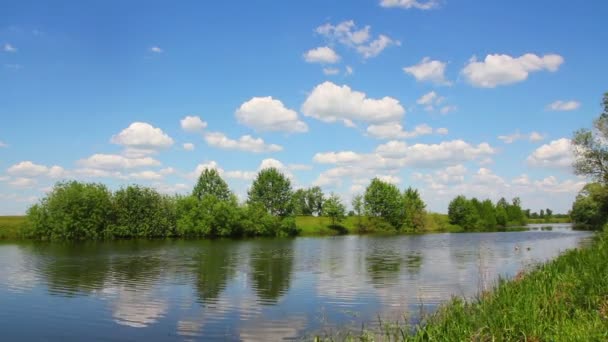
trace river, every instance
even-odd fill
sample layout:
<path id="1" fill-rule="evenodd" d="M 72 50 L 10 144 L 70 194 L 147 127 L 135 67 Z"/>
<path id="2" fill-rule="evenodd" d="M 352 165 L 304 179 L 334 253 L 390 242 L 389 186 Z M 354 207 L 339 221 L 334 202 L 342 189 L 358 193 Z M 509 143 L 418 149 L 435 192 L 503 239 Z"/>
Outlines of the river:
<path id="1" fill-rule="evenodd" d="M 591 234 L 571 230 L 569 225 L 551 225 L 551 231 L 532 224 L 530 231 L 512 232 L 374 236 L 350 236 L 283 239 L 222 240 L 122 241 L 72 244 L 62 243 L 0 242 L 0 327 L 4 341 L 43 340 L 78 341 L 105 340 L 109 341 L 140 340 L 152 341 L 205 340 L 271 341 L 296 338 L 377 325 L 378 316 L 387 321 L 417 320 L 421 312 L 431 312 L 454 295 L 470 297 L 492 285 L 499 276 L 511 277 L 521 270 L 556 257 L 565 250 L 589 241 Z"/>

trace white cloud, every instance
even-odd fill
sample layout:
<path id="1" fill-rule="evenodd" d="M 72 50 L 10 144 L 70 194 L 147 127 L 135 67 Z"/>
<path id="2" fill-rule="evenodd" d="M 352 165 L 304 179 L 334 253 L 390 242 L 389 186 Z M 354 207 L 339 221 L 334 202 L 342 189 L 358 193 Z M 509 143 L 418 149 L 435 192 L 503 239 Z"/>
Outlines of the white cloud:
<path id="1" fill-rule="evenodd" d="M 13 53 L 17 52 L 18 51 L 17 48 L 12 45 L 8 43 L 5 43 L 2 49 L 3 49 L 4 52 Z"/>
<path id="2" fill-rule="evenodd" d="M 180 123 L 181 127 L 184 131 L 191 132 L 200 132 L 204 130 L 207 126 L 207 122 L 203 121 L 199 116 L 187 116 L 180 120 Z"/>
<path id="3" fill-rule="evenodd" d="M 447 63 L 436 60 L 431 60 L 430 57 L 424 57 L 420 63 L 407 67 L 403 67 L 403 72 L 410 74 L 415 77 L 417 81 L 424 82 L 430 82 L 439 85 L 449 85 L 452 83 L 445 79 L 445 72 Z"/>
<path id="4" fill-rule="evenodd" d="M 402 44 L 398 41 L 394 40 L 387 36 L 380 34 L 378 38 L 370 42 L 366 45 L 358 45 L 356 48 L 357 52 L 358 52 L 366 59 L 378 56 L 383 50 L 392 45 L 396 45 L 398 46 Z"/>
<path id="5" fill-rule="evenodd" d="M 450 165 L 473 160 L 493 155 L 495 151 L 488 143 L 482 143 L 475 146 L 461 140 L 453 140 L 451 141 L 445 141 L 438 144 L 420 144 L 408 145 L 404 142 L 396 141 L 391 141 L 381 145 L 376 148 L 376 152 L 379 156 L 398 160 L 403 165 L 422 167 L 434 167 L 444 165 Z"/>
<path id="6" fill-rule="evenodd" d="M 483 61 L 479 61 L 473 56 L 461 73 L 467 80 L 471 84 L 478 87 L 491 88 L 501 85 L 507 85 L 523 81 L 527 79 L 529 73 L 545 70 L 552 72 L 556 72 L 564 60 L 560 55 L 550 54 L 540 57 L 534 54 L 529 53 L 516 58 L 503 54 L 493 54 L 487 55 Z"/>
<path id="7" fill-rule="evenodd" d="M 392 175 L 378 175 L 377 178 L 385 182 L 397 185 L 401 182 L 401 179 L 399 177 Z"/>
<path id="8" fill-rule="evenodd" d="M 542 191 L 550 193 L 577 193 L 585 186 L 586 182 L 581 180 L 577 181 L 572 180 L 568 180 L 560 182 L 555 176 L 550 176 L 540 180 L 534 181 L 535 187 Z"/>
<path id="9" fill-rule="evenodd" d="M 333 64 L 339 62 L 340 56 L 331 48 L 327 46 L 321 46 L 323 47 L 318 47 L 310 50 L 306 52 L 303 56 L 306 62 L 311 63 L 316 63 Z"/>
<path id="10" fill-rule="evenodd" d="M 195 145 L 192 143 L 184 143 L 183 145 L 183 149 L 187 151 L 193 151 L 195 149 Z"/>
<path id="11" fill-rule="evenodd" d="M 446 105 L 448 106 L 444 106 L 440 109 L 440 113 L 444 115 L 457 110 L 458 108 L 457 106 L 453 105 Z"/>
<path id="12" fill-rule="evenodd" d="M 124 129 L 118 134 L 113 136 L 110 141 L 115 144 L 121 145 L 126 147 L 125 154 L 135 157 L 140 157 L 146 154 L 152 153 L 162 149 L 170 147 L 174 143 L 173 139 L 163 132 L 161 129 L 144 122 L 133 122 L 129 127 Z"/>
<path id="13" fill-rule="evenodd" d="M 9 146 L 5 143 L 1 141 L 0 142 L 0 148 L 5 148 Z"/>
<path id="14" fill-rule="evenodd" d="M 148 50 L 154 53 L 160 54 L 161 53 L 165 51 L 161 48 L 157 46 L 153 46 Z"/>
<path id="15" fill-rule="evenodd" d="M 12 176 L 17 176 L 27 178 L 38 177 L 43 176 L 53 178 L 58 178 L 62 177 L 66 175 L 66 171 L 61 167 L 56 165 L 49 167 L 42 165 L 36 164 L 30 161 L 23 161 L 13 165 L 7 169 L 7 173 Z"/>
<path id="16" fill-rule="evenodd" d="M 85 159 L 79 160 L 77 164 L 87 169 L 102 170 L 108 171 L 112 170 L 129 169 L 143 167 L 156 166 L 161 165 L 159 161 L 150 157 L 130 158 L 121 155 L 109 154 L 95 154 Z"/>
<path id="17" fill-rule="evenodd" d="M 254 97 L 244 103 L 236 110 L 235 115 L 239 123 L 259 131 L 281 131 L 293 133 L 298 133 L 307 132 L 308 128 L 307 124 L 299 119 L 296 111 L 285 107 L 281 101 L 268 96 L 269 97 Z"/>
<path id="18" fill-rule="evenodd" d="M 446 135 L 450 133 L 449 132 L 447 128 L 439 128 L 435 130 L 436 134 L 442 135 Z"/>
<path id="19" fill-rule="evenodd" d="M 406 112 L 397 99 L 386 96 L 380 99 L 368 98 L 365 93 L 353 90 L 347 85 L 340 86 L 328 81 L 316 86 L 309 95 L 303 104 L 301 110 L 304 115 L 318 119 L 325 122 L 334 122 L 339 121 L 343 122 L 346 120 L 378 123 L 383 122 L 398 121 L 403 115 Z"/>
<path id="20" fill-rule="evenodd" d="M 358 153 L 351 151 L 344 151 L 340 152 L 336 152 L 316 153 L 313 158 L 313 161 L 324 164 L 333 164 L 350 163 L 359 161 L 363 158 Z"/>
<path id="21" fill-rule="evenodd" d="M 21 188 L 30 188 L 37 184 L 37 181 L 34 179 L 22 177 L 19 177 L 9 182 L 10 185 L 14 187 Z"/>
<path id="22" fill-rule="evenodd" d="M 257 173 L 252 171 L 245 171 L 236 170 L 232 171 L 228 171 L 223 174 L 227 177 L 225 178 L 237 179 L 248 180 L 252 180 L 256 177 Z"/>
<path id="23" fill-rule="evenodd" d="M 218 163 L 214 161 L 211 161 L 207 162 L 198 164 L 193 172 L 188 175 L 190 179 L 191 178 L 195 179 L 199 177 L 202 172 L 208 169 L 211 170 L 216 170 L 220 175 L 224 175 L 224 170 L 220 167 Z"/>
<path id="24" fill-rule="evenodd" d="M 379 35 L 376 39 L 372 39 L 372 35 L 370 33 L 371 28 L 369 25 L 359 30 L 353 20 L 344 21 L 336 25 L 334 25 L 327 23 L 316 28 L 316 33 L 324 36 L 332 42 L 336 41 L 346 46 L 353 48 L 366 59 L 377 56 L 379 54 L 387 47 L 391 45 L 400 45 L 400 42 L 385 35 Z"/>
<path id="25" fill-rule="evenodd" d="M 416 102 L 417 104 L 422 105 L 433 105 L 439 97 L 437 93 L 435 91 L 431 91 L 431 92 L 425 94 L 419 98 Z"/>
<path id="26" fill-rule="evenodd" d="M 72 173 L 75 177 L 82 178 L 113 178 L 125 180 L 129 177 L 124 175 L 119 171 L 105 170 L 93 168 L 83 167 L 85 168 L 79 168 L 72 171 Z"/>
<path id="27" fill-rule="evenodd" d="M 403 139 L 412 138 L 424 135 L 428 135 L 433 133 L 433 128 L 425 124 L 422 124 L 415 127 L 413 131 L 405 131 L 400 124 L 395 122 L 391 123 L 387 123 L 376 125 L 372 125 L 367 128 L 367 133 L 372 136 L 377 138 L 384 139 Z"/>
<path id="28" fill-rule="evenodd" d="M 570 111 L 578 109 L 581 105 L 580 102 L 572 100 L 570 101 L 565 101 L 557 100 L 547 106 L 547 110 L 556 111 Z"/>
<path id="29" fill-rule="evenodd" d="M 536 142 L 544 140 L 545 137 L 541 133 L 534 131 L 528 134 L 523 134 L 518 131 L 508 135 L 504 135 L 498 136 L 498 139 L 502 141 L 507 144 L 510 144 L 516 141 L 521 140 L 528 140 L 532 142 Z"/>
<path id="30" fill-rule="evenodd" d="M 345 75 L 352 75 L 354 73 L 354 69 L 350 66 L 346 66 L 345 69 Z"/>
<path id="31" fill-rule="evenodd" d="M 340 73 L 340 69 L 336 68 L 323 68 L 323 73 L 326 75 L 336 75 Z"/>
<path id="32" fill-rule="evenodd" d="M 438 7 L 438 3 L 437 0 L 380 0 L 380 6 L 388 8 L 394 8 L 394 7 L 398 8 L 409 9 L 413 8 L 423 10 L 428 10 L 433 9 Z"/>
<path id="33" fill-rule="evenodd" d="M 312 170 L 312 165 L 302 164 L 290 164 L 287 166 L 289 170 L 298 171 Z"/>
<path id="34" fill-rule="evenodd" d="M 129 174 L 129 178 L 140 180 L 159 180 L 163 179 L 163 175 L 161 173 L 149 170 L 138 172 L 137 172 Z"/>
<path id="35" fill-rule="evenodd" d="M 282 146 L 274 144 L 266 144 L 262 138 L 253 138 L 252 136 L 248 135 L 241 136 L 238 140 L 231 139 L 221 132 L 212 132 L 205 134 L 205 141 L 211 146 L 226 149 L 238 150 L 257 153 L 277 152 L 283 150 Z"/>
<path id="36" fill-rule="evenodd" d="M 527 159 L 528 164 L 539 167 L 558 168 L 562 168 L 570 169 L 574 159 L 570 140 L 566 138 L 562 138 L 550 142 L 549 144 L 545 144 L 536 149 Z"/>

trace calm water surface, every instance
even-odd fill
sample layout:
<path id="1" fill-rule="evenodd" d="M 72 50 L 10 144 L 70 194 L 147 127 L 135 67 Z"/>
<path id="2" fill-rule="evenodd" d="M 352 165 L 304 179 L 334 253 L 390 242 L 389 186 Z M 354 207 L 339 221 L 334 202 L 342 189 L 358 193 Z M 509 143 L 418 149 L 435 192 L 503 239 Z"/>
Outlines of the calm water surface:
<path id="1" fill-rule="evenodd" d="M 222 340 L 267 341 L 301 338 L 312 333 L 375 325 L 379 316 L 386 320 L 415 319 L 422 309 L 428 313 L 453 295 L 472 296 L 480 289 L 491 285 L 498 276 L 512 276 L 521 270 L 554 257 L 589 240 L 591 234 L 572 231 L 568 225 L 554 225 L 550 232 L 534 225 L 531 231 L 504 233 L 437 234 L 409 236 L 354 236 L 238 241 L 128 241 L 78 244 L 0 243 L 0 327 L 4 341 L 37 340 L 86 341 L 97 340 L 117 341 L 132 340 L 162 341 L 167 340 Z"/>

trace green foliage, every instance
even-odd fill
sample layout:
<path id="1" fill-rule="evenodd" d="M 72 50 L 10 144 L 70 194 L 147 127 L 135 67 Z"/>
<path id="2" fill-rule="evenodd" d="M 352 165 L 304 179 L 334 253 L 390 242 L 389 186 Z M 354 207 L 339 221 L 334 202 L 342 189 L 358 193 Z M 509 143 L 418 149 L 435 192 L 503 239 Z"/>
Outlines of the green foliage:
<path id="1" fill-rule="evenodd" d="M 411 229 L 414 231 L 420 231 L 424 230 L 425 225 L 426 211 L 425 212 L 426 205 L 420 196 L 418 190 L 408 187 L 403 194 L 403 206 L 405 211 L 404 214 L 404 225 L 407 229 Z"/>
<path id="2" fill-rule="evenodd" d="M 583 129 L 576 131 L 572 140 L 572 144 L 576 160 L 573 165 L 576 174 L 590 177 L 599 182 L 608 184 L 608 93 L 605 92 L 602 103 L 603 111 L 597 119 L 593 123 L 593 130 Z"/>
<path id="3" fill-rule="evenodd" d="M 209 195 L 213 195 L 218 199 L 223 201 L 227 201 L 231 199 L 232 195 L 227 184 L 221 177 L 216 169 L 210 168 L 206 168 L 201 174 L 198 179 L 197 183 L 194 188 L 192 194 L 195 197 L 200 200 Z"/>
<path id="4" fill-rule="evenodd" d="M 87 183 L 82 183 L 74 181 L 57 183 L 51 192 L 37 204 L 33 206 L 28 210 L 27 214 L 32 236 L 41 239 L 59 239 L 72 240 L 101 239 L 105 237 L 105 230 L 113 220 L 113 208 L 110 191 L 103 184 Z"/>
<path id="5" fill-rule="evenodd" d="M 334 227 L 338 223 L 342 222 L 345 218 L 346 208 L 342 202 L 339 196 L 335 194 L 331 194 L 329 198 L 324 202 L 323 207 L 323 216 L 327 216 L 327 217 L 331 218 L 332 224 Z"/>
<path id="6" fill-rule="evenodd" d="M 455 198 L 449 203 L 448 210 L 448 215 L 450 220 L 450 224 L 459 226 L 466 230 L 470 230 L 475 229 L 478 223 L 479 217 L 476 209 L 473 202 L 469 201 L 465 196 L 460 195 Z"/>
<path id="7" fill-rule="evenodd" d="M 277 216 L 284 217 L 292 215 L 294 211 L 293 208 L 291 183 L 288 178 L 275 168 L 268 168 L 259 172 L 251 187 L 248 192 L 248 203 L 251 205 L 261 205 L 267 212 L 273 216 Z"/>
<path id="8" fill-rule="evenodd" d="M 26 223 L 26 218 L 22 216 L 0 216 L 0 240 L 7 239 L 18 239 L 26 236 L 28 230 Z"/>
<path id="9" fill-rule="evenodd" d="M 294 192 L 292 199 L 293 206 L 295 215 L 321 215 L 323 206 L 324 199 L 324 195 L 320 187 L 316 186 L 308 189 L 299 189 Z"/>
<path id="10" fill-rule="evenodd" d="M 608 220 L 608 189 L 606 186 L 599 183 L 589 183 L 578 194 L 571 210 L 571 218 L 576 228 L 581 229 L 599 230 Z"/>
<path id="11" fill-rule="evenodd" d="M 494 206 L 491 201 L 487 199 L 481 202 L 475 198 L 469 200 L 464 196 L 458 196 L 450 202 L 448 209 L 448 214 L 451 224 L 460 226 L 465 230 L 493 230 L 499 227 L 504 227 L 518 225 L 524 225 L 526 222 L 526 217 L 524 212 L 521 208 L 521 203 L 519 198 L 514 198 L 511 205 L 503 197 Z"/>
<path id="12" fill-rule="evenodd" d="M 237 205 L 235 201 L 229 200 L 221 200 L 213 195 L 207 195 L 200 200 L 192 196 L 177 199 L 177 215 L 178 217 L 176 230 L 179 236 L 190 237 L 228 237 L 241 236 L 243 232 L 242 211 Z"/>
<path id="13" fill-rule="evenodd" d="M 157 238 L 166 237 L 174 235 L 174 231 L 176 221 L 175 204 L 172 198 L 159 194 L 156 190 L 149 188 L 135 185 L 131 185 L 115 192 L 112 201 L 113 206 L 112 210 L 114 219 L 108 228 L 108 232 L 112 237 L 119 238 L 131 238 L 135 237 L 146 238 Z"/>
<path id="14" fill-rule="evenodd" d="M 394 229 L 399 230 L 402 226 L 404 222 L 404 211 L 402 197 L 400 191 L 395 185 L 382 181 L 378 178 L 374 178 L 366 189 L 364 197 L 364 206 L 366 215 L 373 218 L 381 219 L 391 225 Z"/>

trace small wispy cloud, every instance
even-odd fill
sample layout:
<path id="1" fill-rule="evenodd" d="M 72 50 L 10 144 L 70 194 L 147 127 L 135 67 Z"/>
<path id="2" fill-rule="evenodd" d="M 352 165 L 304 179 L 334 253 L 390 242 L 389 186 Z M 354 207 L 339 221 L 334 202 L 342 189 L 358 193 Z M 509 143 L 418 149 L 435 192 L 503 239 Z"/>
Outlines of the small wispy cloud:
<path id="1" fill-rule="evenodd" d="M 14 53 L 18 51 L 18 49 L 12 45 L 8 43 L 4 44 L 2 49 L 4 52 L 13 53 Z"/>
<path id="2" fill-rule="evenodd" d="M 159 54 L 164 52 L 164 50 L 158 46 L 154 46 L 150 48 L 149 51 L 151 51 L 151 52 Z"/>

